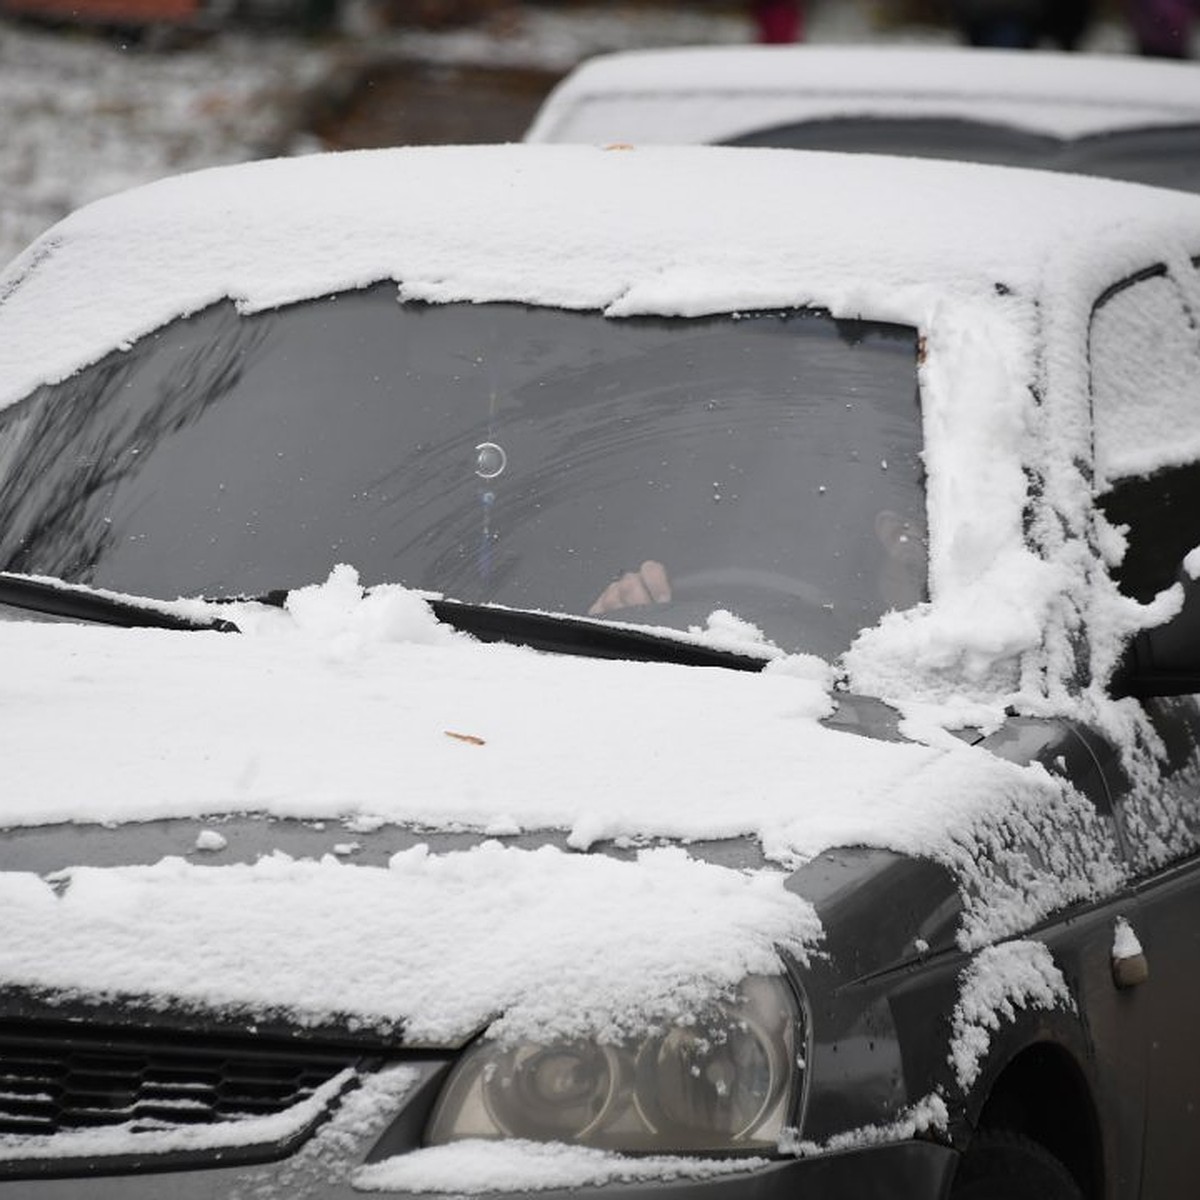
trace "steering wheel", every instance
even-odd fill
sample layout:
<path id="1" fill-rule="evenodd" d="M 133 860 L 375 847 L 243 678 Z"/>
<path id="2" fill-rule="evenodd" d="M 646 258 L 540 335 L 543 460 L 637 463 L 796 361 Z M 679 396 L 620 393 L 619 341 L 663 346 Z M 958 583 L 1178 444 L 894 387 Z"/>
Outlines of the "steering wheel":
<path id="1" fill-rule="evenodd" d="M 730 566 L 703 569 L 670 577 L 672 601 L 677 599 L 683 602 L 712 600 L 715 593 L 730 591 L 768 593 L 800 601 L 808 606 L 828 610 L 832 608 L 832 601 L 817 587 L 808 581 L 770 570 Z"/>

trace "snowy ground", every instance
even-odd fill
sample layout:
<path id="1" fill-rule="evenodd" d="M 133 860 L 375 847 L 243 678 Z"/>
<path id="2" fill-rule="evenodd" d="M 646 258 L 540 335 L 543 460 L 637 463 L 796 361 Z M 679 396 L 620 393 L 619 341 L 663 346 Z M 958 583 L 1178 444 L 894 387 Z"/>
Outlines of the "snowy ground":
<path id="1" fill-rule="evenodd" d="M 185 51 L 157 55 L 98 37 L 53 33 L 0 21 L 0 264 L 6 261 L 45 228 L 77 206 L 121 188 L 169 174 L 223 162 L 320 148 L 306 131 L 306 98 L 320 81 L 365 54 L 437 61 L 501 63 L 564 71 L 589 54 L 628 47 L 746 41 L 752 36 L 748 21 L 730 13 L 683 12 L 610 3 L 559 10 L 532 9 L 491 28 L 442 33 L 373 33 L 364 8 L 351 11 L 343 36 L 319 44 L 288 36 L 228 35 Z M 810 17 L 810 41 L 948 40 L 948 30 L 925 27 L 881 28 L 877 5 L 864 0 L 817 4 Z M 1088 50 L 1127 50 L 1125 30 L 1104 24 L 1094 32 Z"/>

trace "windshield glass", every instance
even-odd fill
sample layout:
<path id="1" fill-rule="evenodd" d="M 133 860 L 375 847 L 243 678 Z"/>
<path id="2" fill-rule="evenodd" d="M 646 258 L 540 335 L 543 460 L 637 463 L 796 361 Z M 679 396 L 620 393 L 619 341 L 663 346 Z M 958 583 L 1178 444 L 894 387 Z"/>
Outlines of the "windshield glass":
<path id="1" fill-rule="evenodd" d="M 356 566 L 365 584 L 398 582 L 463 600 L 586 615 L 610 582 L 648 560 L 661 562 L 672 583 L 671 601 L 604 609 L 615 620 L 685 627 L 716 607 L 732 608 L 785 646 L 834 654 L 889 608 L 911 605 L 924 595 L 925 567 L 915 332 L 902 327 L 841 320 L 807 310 L 689 319 L 626 319 L 509 304 L 400 305 L 394 285 L 381 286 L 243 318 L 226 302 L 180 321 L 0 414 L 0 568 L 152 596 L 255 594 L 323 579 L 337 562 Z"/>
<path id="2" fill-rule="evenodd" d="M 1136 128 L 1066 139 L 1007 126 L 971 120 L 934 117 L 857 117 L 814 120 L 760 130 L 729 140 L 730 145 L 857 152 L 948 159 L 1085 174 L 1200 193 L 1200 126 L 1190 125 Z"/>

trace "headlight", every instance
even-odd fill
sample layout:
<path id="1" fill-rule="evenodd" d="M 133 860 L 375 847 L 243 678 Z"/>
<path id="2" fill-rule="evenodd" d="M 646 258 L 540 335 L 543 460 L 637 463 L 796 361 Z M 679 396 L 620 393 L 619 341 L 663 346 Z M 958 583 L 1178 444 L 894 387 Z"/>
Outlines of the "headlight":
<path id="1" fill-rule="evenodd" d="M 609 1045 L 587 1040 L 508 1044 L 484 1039 L 469 1050 L 454 1069 L 436 1105 L 425 1139 L 428 1146 L 469 1138 L 512 1138 L 565 1142 L 618 1151 L 688 1152 L 772 1149 L 789 1121 L 800 1078 L 799 1059 L 804 1033 L 796 1000 L 782 977 L 752 977 L 727 1001 L 716 1003 L 693 1020 L 658 1029 L 641 1038 Z"/>

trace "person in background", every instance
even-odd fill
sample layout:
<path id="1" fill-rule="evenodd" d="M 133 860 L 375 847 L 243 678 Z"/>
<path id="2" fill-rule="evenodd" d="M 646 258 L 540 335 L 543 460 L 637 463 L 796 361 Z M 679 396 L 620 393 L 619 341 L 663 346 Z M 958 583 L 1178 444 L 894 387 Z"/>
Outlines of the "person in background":
<path id="1" fill-rule="evenodd" d="M 973 46 L 1016 49 L 1033 49 L 1045 38 L 1062 50 L 1074 50 L 1090 24 L 1095 0 L 952 0 L 951 10 L 967 41 Z"/>
<path id="2" fill-rule="evenodd" d="M 1192 29 L 1197 5 L 1195 0 L 1127 0 L 1129 17 L 1140 54 L 1149 56 L 1173 58 L 1189 58 Z"/>
<path id="3" fill-rule="evenodd" d="M 804 11 L 804 0 L 752 0 L 752 10 L 759 42 L 770 44 L 791 43 L 803 40 Z"/>

